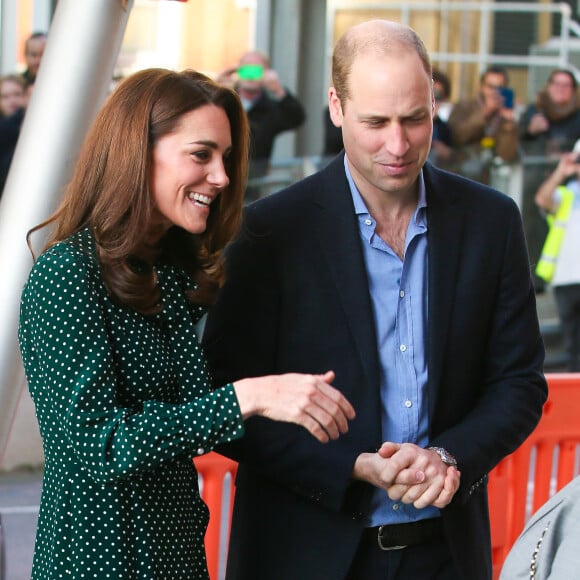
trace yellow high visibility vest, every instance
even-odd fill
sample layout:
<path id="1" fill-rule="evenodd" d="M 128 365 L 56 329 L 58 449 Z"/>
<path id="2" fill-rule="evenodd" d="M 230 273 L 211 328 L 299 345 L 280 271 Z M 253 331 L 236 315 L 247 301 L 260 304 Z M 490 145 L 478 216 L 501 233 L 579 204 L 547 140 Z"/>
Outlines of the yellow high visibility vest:
<path id="1" fill-rule="evenodd" d="M 549 230 L 542 251 L 541 256 L 537 264 L 535 271 L 537 276 L 547 282 L 551 281 L 554 275 L 557 261 L 559 253 L 573 205 L 574 197 L 574 192 L 564 186 L 559 186 L 558 190 L 561 196 L 561 201 L 555 215 L 548 215 Z"/>

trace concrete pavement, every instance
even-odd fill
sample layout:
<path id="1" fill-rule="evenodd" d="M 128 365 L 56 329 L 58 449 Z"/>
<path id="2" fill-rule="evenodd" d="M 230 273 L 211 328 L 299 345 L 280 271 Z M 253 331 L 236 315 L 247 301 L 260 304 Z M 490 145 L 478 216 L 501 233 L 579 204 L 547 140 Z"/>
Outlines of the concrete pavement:
<path id="1" fill-rule="evenodd" d="M 19 470 L 15 472 L 0 474 L 0 513 L 2 530 L 1 537 L 3 553 L 3 562 L 0 568 L 0 580 L 30 580 L 36 527 L 41 490 L 42 470 L 35 470 Z"/>

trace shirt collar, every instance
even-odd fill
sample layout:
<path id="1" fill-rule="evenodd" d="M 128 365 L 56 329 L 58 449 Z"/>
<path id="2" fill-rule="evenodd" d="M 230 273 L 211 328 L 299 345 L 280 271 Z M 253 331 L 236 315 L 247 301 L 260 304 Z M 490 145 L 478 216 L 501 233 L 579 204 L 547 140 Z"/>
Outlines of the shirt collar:
<path id="1" fill-rule="evenodd" d="M 356 215 L 370 215 L 365 203 L 352 177 L 347 160 L 347 154 L 344 157 L 344 166 L 355 210 Z M 419 188 L 419 195 L 417 207 L 412 218 L 418 226 L 426 226 L 426 213 L 427 203 L 425 183 L 422 169 L 418 176 Z"/>

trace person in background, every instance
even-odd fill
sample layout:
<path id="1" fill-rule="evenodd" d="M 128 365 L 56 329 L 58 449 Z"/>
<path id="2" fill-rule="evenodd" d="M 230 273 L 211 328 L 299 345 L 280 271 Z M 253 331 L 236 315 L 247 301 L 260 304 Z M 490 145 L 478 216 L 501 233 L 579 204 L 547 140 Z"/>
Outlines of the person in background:
<path id="1" fill-rule="evenodd" d="M 567 363 L 566 367 L 569 372 L 580 372 L 580 161 L 578 151 L 573 151 L 562 155 L 556 168 L 548 178 L 538 188 L 535 198 L 536 205 L 553 218 L 536 268 L 536 274 L 552 285 L 563 335 L 563 346 L 567 356 Z"/>
<path id="2" fill-rule="evenodd" d="M 28 85 L 35 82 L 46 45 L 47 39 L 47 34 L 44 32 L 34 32 L 25 41 L 24 53 L 26 65 L 26 68 L 22 75 Z"/>
<path id="3" fill-rule="evenodd" d="M 500 574 L 500 580 L 564 580 L 578 578 L 578 547 L 580 543 L 580 475 L 576 477 L 553 496 L 532 516 L 507 556 Z"/>
<path id="4" fill-rule="evenodd" d="M 520 130 L 522 145 L 527 153 L 539 155 L 546 155 L 570 151 L 580 136 L 580 97 L 575 76 L 569 69 L 556 69 L 551 72 L 546 85 L 537 94 L 534 102 L 528 105 L 520 120 Z"/>
<path id="5" fill-rule="evenodd" d="M 32 578 L 38 580 L 62 578 L 169 579 L 208 579 L 203 540 L 209 514 L 199 495 L 198 478 L 192 458 L 243 435 L 246 420 L 255 415 L 298 423 L 322 444 L 346 432 L 355 411 L 332 385 L 333 371 L 313 375 L 293 373 L 242 379 L 213 389 L 195 327 L 224 279 L 223 248 L 238 231 L 247 167 L 248 134 L 246 117 L 237 95 L 197 72 L 147 69 L 123 80 L 102 107 L 84 144 L 58 211 L 30 232 L 52 225 L 48 244 L 34 264 L 22 293 L 18 338 L 24 367 L 43 439 L 45 466 Z"/>
<path id="6" fill-rule="evenodd" d="M 4 117 L 8 117 L 20 109 L 24 108 L 26 104 L 26 83 L 22 76 L 18 74 L 8 74 L 0 77 L 0 118 Z"/>
<path id="7" fill-rule="evenodd" d="M 510 108 L 505 106 L 505 99 L 499 90 L 504 87 L 509 87 L 509 77 L 505 68 L 493 65 L 481 74 L 478 95 L 472 99 L 460 100 L 453 106 L 448 120 L 448 124 L 452 134 L 454 146 L 462 151 L 468 147 L 474 148 L 475 155 L 479 153 L 483 138 L 490 139 L 493 144 L 493 154 L 507 162 L 514 162 L 518 157 L 519 140 L 518 135 L 518 126 L 516 122 L 513 104 Z"/>
<path id="8" fill-rule="evenodd" d="M 451 82 L 447 74 L 440 70 L 434 68 L 433 73 L 434 93 L 437 106 L 437 115 L 442 121 L 447 122 L 454 104 L 451 101 Z"/>
<path id="9" fill-rule="evenodd" d="M 334 47 L 329 107 L 334 124 L 342 128 L 344 151 L 317 173 L 247 207 L 240 237 L 230 246 L 226 281 L 209 313 L 202 341 L 217 385 L 242 376 L 298 369 L 315 373 L 330 367 L 337 373 L 335 383 L 358 413 L 347 434 L 324 448 L 292 426 L 257 419 L 248 421 L 245 437 L 219 449 L 239 461 L 226 576 L 229 580 L 411 580 L 490 580 L 491 548 L 486 485 L 488 472 L 527 437 L 540 418 L 548 387 L 542 372 L 544 356 L 520 213 L 512 199 L 486 186 L 441 170 L 426 161 L 430 150 L 435 103 L 430 59 L 423 42 L 412 29 L 395 22 L 371 19 L 347 30 Z"/>
<path id="10" fill-rule="evenodd" d="M 555 169 L 560 155 L 571 151 L 575 143 L 580 137 L 580 94 L 574 74 L 569 69 L 556 69 L 551 72 L 546 84 L 537 94 L 534 102 L 528 105 L 520 120 L 520 142 L 524 155 L 545 157 L 548 163 L 538 164 L 526 164 L 523 176 L 524 180 L 522 190 L 523 205 L 522 210 L 525 225 L 531 264 L 535 264 L 539 259 L 548 230 L 546 221 L 536 208 L 535 197 L 539 183 L 543 183 Z M 538 293 L 545 291 L 546 282 L 535 274 L 535 286 Z"/>
<path id="11" fill-rule="evenodd" d="M 323 156 L 329 158 L 334 156 L 342 151 L 343 147 L 342 131 L 340 127 L 336 127 L 332 121 L 330 114 L 329 108 L 327 105 L 323 110 L 324 132 L 324 143 Z"/>
<path id="12" fill-rule="evenodd" d="M 305 121 L 306 115 L 303 105 L 282 83 L 277 71 L 272 68 L 268 57 L 259 51 L 249 51 L 242 56 L 238 64 L 225 70 L 218 75 L 216 81 L 236 90 L 240 97 L 249 121 L 251 134 L 250 149 L 250 178 L 261 177 L 267 174 L 276 137 L 281 133 L 299 128 Z M 252 198 L 255 192 L 248 192 Z"/>
<path id="13" fill-rule="evenodd" d="M 449 100 L 451 92 L 451 86 L 450 81 L 446 74 L 438 70 L 433 70 L 433 87 L 435 102 L 435 113 L 433 121 L 433 133 L 430 159 L 434 164 L 444 165 L 450 162 L 453 156 L 453 143 L 451 131 L 447 122 L 451 107 Z"/>
<path id="14" fill-rule="evenodd" d="M 17 145 L 25 115 L 34 86 L 33 82 L 26 85 L 21 106 L 15 110 L 9 115 L 4 117 L 0 117 L 0 197 L 2 196 L 12 161 Z M 19 80 L 24 83 L 22 79 Z"/>

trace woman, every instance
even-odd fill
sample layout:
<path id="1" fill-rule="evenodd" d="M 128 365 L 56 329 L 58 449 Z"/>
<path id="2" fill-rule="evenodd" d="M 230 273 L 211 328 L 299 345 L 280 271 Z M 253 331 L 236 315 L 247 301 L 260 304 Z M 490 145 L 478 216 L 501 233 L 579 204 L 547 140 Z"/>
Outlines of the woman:
<path id="1" fill-rule="evenodd" d="M 522 142 L 526 152 L 545 155 L 562 153 L 571 150 L 575 143 L 580 137 L 580 95 L 578 91 L 576 78 L 572 71 L 565 69 L 555 69 L 551 73 L 545 86 L 537 93 L 535 101 L 528 105 L 522 116 L 520 127 Z"/>
<path id="2" fill-rule="evenodd" d="M 25 82 L 22 76 L 13 74 L 0 77 L 0 196 L 2 195 L 17 143 L 24 118 L 25 110 L 27 103 L 27 95 Z"/>
<path id="3" fill-rule="evenodd" d="M 24 108 L 27 100 L 26 95 L 26 83 L 24 79 L 21 75 L 13 74 L 9 74 L 0 77 L 0 117 L 8 117 L 19 110 Z"/>
<path id="4" fill-rule="evenodd" d="M 302 424 L 323 443 L 347 430 L 347 420 L 355 417 L 351 406 L 332 386 L 333 372 L 318 376 L 293 374 L 240 380 L 213 391 L 194 327 L 224 279 L 223 248 L 236 232 L 240 218 L 247 167 L 248 129 L 238 96 L 198 73 L 155 69 L 138 72 L 121 83 L 102 108 L 80 154 L 73 176 L 55 215 L 32 232 L 50 223 L 54 227 L 46 249 L 36 262 L 23 291 L 19 337 L 25 369 L 43 437 L 46 463 L 32 578 L 207 578 L 203 541 L 209 513 L 199 496 L 192 455 L 206 453 L 217 445 L 243 436 L 243 420 L 255 414 Z"/>

